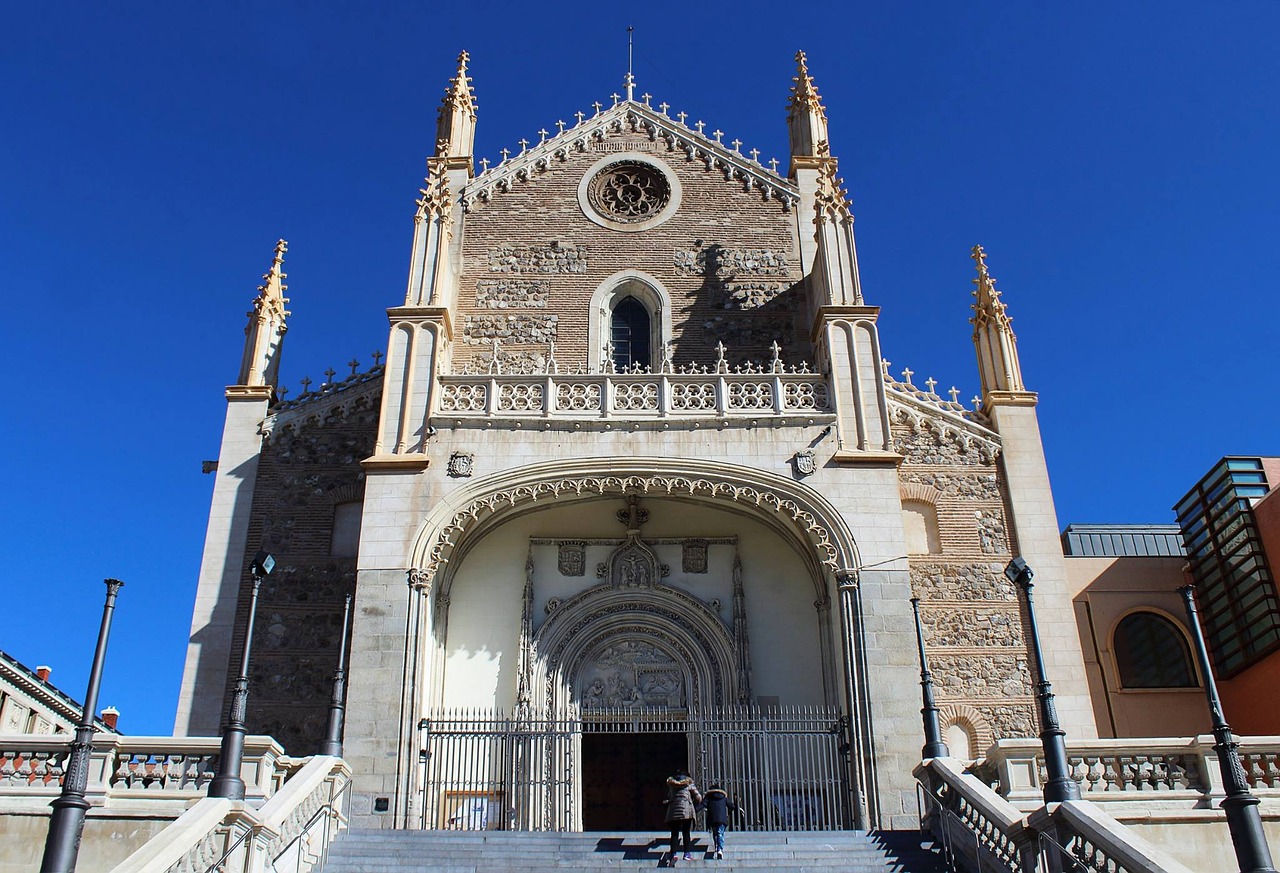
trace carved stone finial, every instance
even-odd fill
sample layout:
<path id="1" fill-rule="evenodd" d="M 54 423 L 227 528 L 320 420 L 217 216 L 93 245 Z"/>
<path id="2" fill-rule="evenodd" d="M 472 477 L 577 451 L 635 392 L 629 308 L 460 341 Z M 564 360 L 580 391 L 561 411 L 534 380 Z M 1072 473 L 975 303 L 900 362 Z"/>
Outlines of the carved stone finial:
<path id="1" fill-rule="evenodd" d="M 721 143 L 723 132 L 717 129 L 712 132 L 712 135 L 715 139 L 717 143 Z"/>
<path id="2" fill-rule="evenodd" d="M 613 105 L 616 106 L 623 96 L 615 92 L 608 96 L 610 96 L 613 102 Z"/>
<path id="3" fill-rule="evenodd" d="M 456 75 L 451 78 L 438 112 L 437 129 L 437 157 L 469 157 L 473 154 L 476 102 L 470 86 L 472 80 L 467 74 L 469 55 L 465 50 L 459 54 Z"/>
<path id="4" fill-rule="evenodd" d="M 359 360 L 354 358 L 348 362 L 348 365 L 351 369 L 351 375 L 355 375 L 359 365 Z"/>
<path id="5" fill-rule="evenodd" d="M 563 133 L 567 126 L 567 123 L 563 120 L 558 120 L 555 122 L 558 129 L 558 134 Z"/>
<path id="6" fill-rule="evenodd" d="M 718 341 L 715 347 L 717 355 L 716 368 L 716 373 L 728 373 L 728 366 L 726 358 L 726 348 L 722 341 Z"/>
<path id="7" fill-rule="evenodd" d="M 740 146 L 744 143 L 739 139 L 736 138 L 729 143 L 732 145 L 735 151 L 740 151 Z"/>
<path id="8" fill-rule="evenodd" d="M 825 109 L 807 67 L 807 59 L 803 51 L 798 51 L 795 57 L 797 65 L 797 74 L 794 78 L 788 105 L 788 122 L 792 155 L 817 156 L 823 154 L 820 145 L 826 142 L 828 137 Z"/>
<path id="9" fill-rule="evenodd" d="M 781 349 L 779 344 L 776 340 L 771 343 L 770 349 L 772 357 L 771 362 L 771 369 L 773 373 L 780 373 L 784 370 L 780 356 Z"/>
<path id="10" fill-rule="evenodd" d="M 930 377 L 924 381 L 927 387 L 930 394 L 934 393 L 934 389 L 936 388 L 937 382 L 934 378 Z"/>
<path id="11" fill-rule="evenodd" d="M 596 101 L 591 104 L 595 110 L 595 114 L 599 115 L 603 107 L 603 103 Z M 615 106 L 616 104 L 616 98 L 615 100 Z"/>
<path id="12" fill-rule="evenodd" d="M 380 351 L 376 350 L 371 355 L 372 359 L 373 357 L 375 367 L 379 366 L 381 359 L 385 356 Z"/>
<path id="13" fill-rule="evenodd" d="M 699 134 L 703 134 L 706 123 L 700 120 L 696 121 L 694 126 Z"/>
<path id="14" fill-rule="evenodd" d="M 641 98 L 646 106 L 649 108 L 652 95 L 648 93 L 641 94 Z"/>
<path id="15" fill-rule="evenodd" d="M 256 386 L 268 385 L 273 386 L 277 383 L 280 358 L 280 345 L 287 328 L 286 318 L 291 314 L 285 307 L 290 301 L 283 293 L 289 288 L 283 281 L 288 276 L 282 269 L 288 243 L 280 238 L 275 246 L 271 267 L 263 277 L 263 284 L 258 287 L 258 294 L 249 313 L 249 323 L 246 329 L 246 344 L 238 384 Z"/>
<path id="16" fill-rule="evenodd" d="M 667 103 L 663 102 L 658 105 L 658 107 L 663 114 L 666 115 L 671 105 Z"/>
<path id="17" fill-rule="evenodd" d="M 578 111 L 573 114 L 577 120 L 578 125 L 582 124 L 585 118 L 585 113 L 581 111 Z"/>
<path id="18" fill-rule="evenodd" d="M 521 153 L 527 150 L 529 144 L 529 140 L 523 138 L 517 141 L 521 148 Z"/>
<path id="19" fill-rule="evenodd" d="M 678 112 L 676 118 L 681 122 L 679 123 L 684 124 L 688 116 L 688 114 L 684 112 Z"/>
<path id="20" fill-rule="evenodd" d="M 974 325 L 973 340 L 978 353 L 981 382 L 984 396 L 990 391 L 1024 391 L 1016 345 L 1016 340 L 1006 306 L 987 267 L 986 254 L 981 245 L 974 245 L 970 257 L 975 263 L 977 275 L 972 281 L 976 288 L 972 293 L 975 299 L 972 307 L 974 315 L 969 322 Z"/>

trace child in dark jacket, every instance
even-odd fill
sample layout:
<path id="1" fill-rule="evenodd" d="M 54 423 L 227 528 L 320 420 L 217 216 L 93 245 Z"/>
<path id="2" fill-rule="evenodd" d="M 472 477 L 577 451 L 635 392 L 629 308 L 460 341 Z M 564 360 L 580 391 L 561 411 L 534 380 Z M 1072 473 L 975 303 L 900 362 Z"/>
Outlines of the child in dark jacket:
<path id="1" fill-rule="evenodd" d="M 698 806 L 699 810 L 705 809 L 707 826 L 713 838 L 715 859 L 723 859 L 723 840 L 730 812 L 742 812 L 741 807 L 733 800 L 729 798 L 725 790 L 719 784 L 712 784 Z"/>

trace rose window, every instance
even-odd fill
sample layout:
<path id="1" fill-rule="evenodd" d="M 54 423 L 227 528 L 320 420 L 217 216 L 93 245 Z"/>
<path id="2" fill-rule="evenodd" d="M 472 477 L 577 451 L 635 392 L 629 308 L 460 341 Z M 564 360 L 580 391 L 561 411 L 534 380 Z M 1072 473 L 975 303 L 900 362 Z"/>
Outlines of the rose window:
<path id="1" fill-rule="evenodd" d="M 637 162 L 621 161 L 605 167 L 593 178 L 588 190 L 588 199 L 595 210 L 611 220 L 623 223 L 638 223 L 656 217 L 671 200 L 671 187 L 663 173 L 653 166 Z"/>

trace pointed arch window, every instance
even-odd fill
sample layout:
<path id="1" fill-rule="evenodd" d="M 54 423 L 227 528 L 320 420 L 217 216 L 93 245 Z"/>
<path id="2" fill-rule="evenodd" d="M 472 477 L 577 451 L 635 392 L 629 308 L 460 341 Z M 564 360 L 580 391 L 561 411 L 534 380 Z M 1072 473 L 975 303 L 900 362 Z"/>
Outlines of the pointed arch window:
<path id="1" fill-rule="evenodd" d="M 634 367 L 652 367 L 651 353 L 652 321 L 648 309 L 636 297 L 628 295 L 617 302 L 612 311 L 610 321 L 610 337 L 612 344 L 614 369 L 621 371 Z"/>
<path id="2" fill-rule="evenodd" d="M 1171 621 L 1153 612 L 1135 612 L 1122 620 L 1117 627 L 1114 636 L 1114 650 L 1122 688 L 1177 688 L 1198 687 L 1191 662 L 1189 648 L 1183 634 Z"/>

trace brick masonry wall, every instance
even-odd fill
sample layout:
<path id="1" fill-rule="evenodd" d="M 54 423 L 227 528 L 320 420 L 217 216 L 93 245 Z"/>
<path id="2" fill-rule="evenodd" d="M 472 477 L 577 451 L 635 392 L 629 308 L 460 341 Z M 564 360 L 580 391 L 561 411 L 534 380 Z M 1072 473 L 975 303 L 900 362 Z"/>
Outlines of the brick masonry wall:
<path id="1" fill-rule="evenodd" d="M 671 295 L 675 363 L 711 363 L 717 341 L 724 341 L 731 362 L 768 360 L 770 343 L 778 339 L 788 361 L 811 360 L 793 215 L 777 200 L 765 200 L 759 191 L 744 192 L 742 182 L 727 182 L 721 170 L 708 171 L 702 161 L 691 161 L 640 134 L 612 132 L 605 141 L 512 185 L 509 192 L 494 192 L 488 203 L 474 203 L 466 216 L 461 280 L 457 308 L 460 341 L 454 347 L 454 368 L 489 359 L 495 314 L 507 317 L 500 334 L 503 352 L 525 359 L 545 353 L 548 340 L 554 339 L 558 363 L 572 368 L 588 361 L 589 301 L 605 278 L 627 269 L 643 270 L 661 282 Z M 625 149 L 640 151 L 665 163 L 678 178 L 683 191 L 680 207 L 666 222 L 643 232 L 624 232 L 603 227 L 585 217 L 578 199 L 578 184 L 595 161 Z"/>
<path id="2" fill-rule="evenodd" d="M 358 389 L 365 393 L 308 415 L 305 407 L 289 412 L 293 424 L 276 428 L 263 445 L 250 520 L 229 681 L 223 703 L 226 709 L 243 647 L 243 634 L 251 589 L 249 563 L 259 548 L 275 556 L 276 568 L 261 584 L 250 665 L 249 732 L 275 736 L 291 755 L 313 754 L 325 735 L 334 672 L 337 666 L 344 596 L 355 591 L 356 557 L 330 557 L 335 505 L 363 497 L 363 473 L 359 462 L 372 455 L 382 385 L 375 381 Z"/>
<path id="3" fill-rule="evenodd" d="M 1032 735 L 1036 732 L 1029 666 L 1021 611 L 1015 587 L 1002 574 L 1014 547 L 1008 533 L 1006 499 L 999 467 L 984 460 L 976 449 L 967 450 L 930 427 L 916 430 L 899 422 L 891 427 L 895 449 L 906 457 L 898 473 L 903 492 L 935 505 L 941 553 L 909 557 L 912 590 L 920 599 L 927 651 L 944 722 L 962 720 L 980 743 L 1007 737 Z"/>

